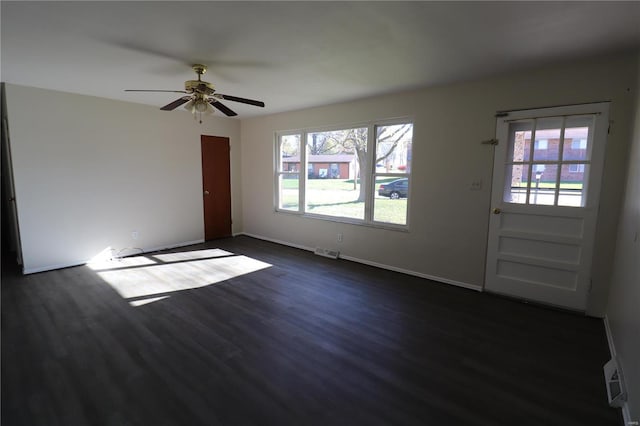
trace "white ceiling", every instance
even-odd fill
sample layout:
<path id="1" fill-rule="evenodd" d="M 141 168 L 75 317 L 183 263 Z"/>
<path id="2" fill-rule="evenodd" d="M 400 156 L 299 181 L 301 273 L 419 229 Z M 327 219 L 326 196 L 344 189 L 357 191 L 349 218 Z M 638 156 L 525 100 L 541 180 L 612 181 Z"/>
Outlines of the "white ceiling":
<path id="1" fill-rule="evenodd" d="M 210 66 L 205 78 L 221 93 L 265 101 L 265 109 L 224 101 L 244 117 L 316 106 L 397 91 L 478 78 L 541 65 L 640 48 L 640 2 L 237 2 L 195 2 L 177 1 L 155 2 L 19 2 L 1 1 L 1 77 L 4 82 L 162 106 L 181 96 L 173 93 L 125 93 L 123 89 L 149 89 L 182 90 L 184 80 L 196 78 L 189 65 L 199 62 Z"/>

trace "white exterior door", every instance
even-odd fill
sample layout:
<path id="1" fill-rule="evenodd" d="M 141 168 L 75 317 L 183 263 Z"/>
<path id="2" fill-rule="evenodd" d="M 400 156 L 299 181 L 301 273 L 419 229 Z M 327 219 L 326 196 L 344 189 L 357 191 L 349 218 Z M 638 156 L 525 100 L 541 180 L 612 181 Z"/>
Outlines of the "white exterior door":
<path id="1" fill-rule="evenodd" d="M 605 146 L 608 129 L 608 103 L 600 103 L 510 112 L 497 119 L 497 145 L 495 149 L 492 195 L 485 283 L 484 290 L 551 305 L 582 311 L 586 309 L 587 297 L 590 289 L 592 253 Z"/>

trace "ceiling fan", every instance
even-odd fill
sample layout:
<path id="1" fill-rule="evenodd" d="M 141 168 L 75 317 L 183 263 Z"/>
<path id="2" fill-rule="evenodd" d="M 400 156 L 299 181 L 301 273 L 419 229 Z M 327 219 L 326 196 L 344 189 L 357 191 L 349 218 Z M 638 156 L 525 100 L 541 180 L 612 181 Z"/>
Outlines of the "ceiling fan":
<path id="1" fill-rule="evenodd" d="M 238 114 L 219 101 L 222 99 L 247 104 L 260 107 L 265 107 L 265 102 L 217 93 L 214 87 L 211 83 L 201 80 L 201 76 L 207 71 L 207 66 L 200 64 L 195 64 L 191 67 L 198 76 L 198 80 L 187 80 L 185 83 L 185 90 L 150 90 L 124 89 L 128 92 L 160 92 L 183 93 L 188 94 L 160 108 L 162 110 L 169 111 L 173 110 L 182 105 L 186 104 L 185 108 L 193 114 L 199 116 L 201 124 L 201 118 L 202 114 L 212 114 L 215 108 L 228 116 L 235 116 Z"/>

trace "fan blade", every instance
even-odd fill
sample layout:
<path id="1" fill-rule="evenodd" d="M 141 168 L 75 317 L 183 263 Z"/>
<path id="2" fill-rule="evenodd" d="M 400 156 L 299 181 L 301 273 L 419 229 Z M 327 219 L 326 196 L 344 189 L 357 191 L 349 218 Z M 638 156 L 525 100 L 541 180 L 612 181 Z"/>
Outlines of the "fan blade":
<path id="1" fill-rule="evenodd" d="M 187 93 L 187 92 L 183 90 L 179 91 L 175 90 L 148 90 L 130 89 L 126 89 L 123 91 L 128 92 L 161 92 L 180 93 Z"/>
<path id="2" fill-rule="evenodd" d="M 223 104 L 216 100 L 209 100 L 210 104 L 228 116 L 237 116 L 237 113 L 232 110 Z"/>
<path id="3" fill-rule="evenodd" d="M 190 97 L 183 97 L 166 105 L 159 109 L 163 110 L 170 111 L 171 111 L 187 102 L 192 98 Z"/>
<path id="4" fill-rule="evenodd" d="M 228 95 L 220 94 L 219 97 L 226 100 L 243 103 L 252 105 L 260 107 L 264 107 L 265 106 L 264 102 L 243 98 Z"/>

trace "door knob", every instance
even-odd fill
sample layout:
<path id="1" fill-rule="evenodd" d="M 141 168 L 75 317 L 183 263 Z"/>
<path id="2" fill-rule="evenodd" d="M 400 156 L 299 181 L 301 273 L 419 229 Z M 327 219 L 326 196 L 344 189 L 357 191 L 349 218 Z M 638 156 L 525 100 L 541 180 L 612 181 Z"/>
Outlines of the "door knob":
<path id="1" fill-rule="evenodd" d="M 209 195 L 210 194 L 209 191 L 205 190 L 204 193 L 204 195 Z"/>
<path id="2" fill-rule="evenodd" d="M 499 208 L 495 208 L 492 210 L 493 214 L 499 214 L 501 213 L 501 209 Z"/>

